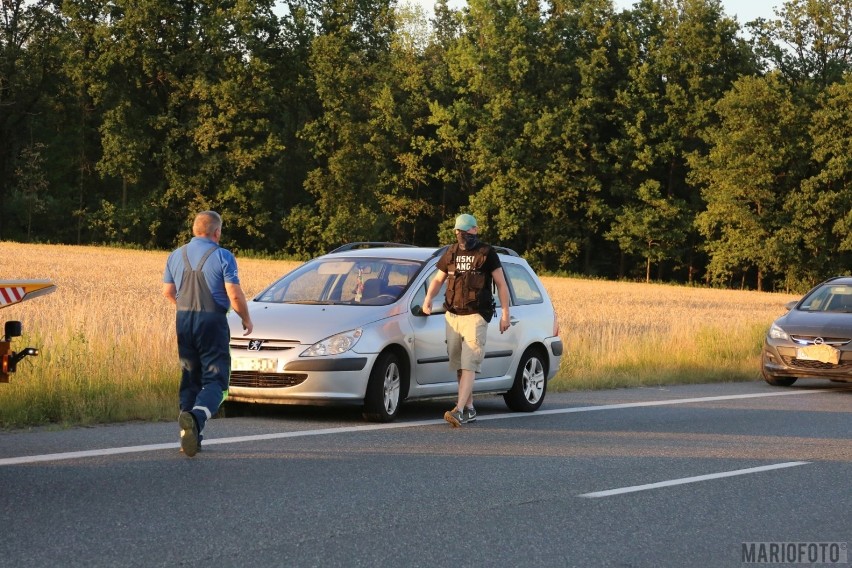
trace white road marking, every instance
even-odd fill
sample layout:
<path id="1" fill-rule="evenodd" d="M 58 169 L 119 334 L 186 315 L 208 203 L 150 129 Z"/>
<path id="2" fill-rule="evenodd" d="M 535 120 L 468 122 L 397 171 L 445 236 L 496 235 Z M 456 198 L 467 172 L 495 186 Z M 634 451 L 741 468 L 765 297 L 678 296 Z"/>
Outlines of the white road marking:
<path id="1" fill-rule="evenodd" d="M 640 402 L 540 410 L 533 413 L 517 413 L 513 412 L 493 415 L 479 415 L 476 420 L 481 421 L 524 418 L 548 415 L 669 405 L 794 395 L 826 393 L 849 389 L 810 389 L 736 395 L 730 395 Z M 426 420 L 385 424 L 370 424 L 355 426 L 284 432 L 223 438 L 204 439 L 204 446 L 301 437 L 427 426 L 446 423 L 442 418 Z M 64 460 L 154 451 L 180 448 L 179 443 L 167 443 L 122 447 L 5 458 L 0 458 L 0 466 Z"/>
<path id="2" fill-rule="evenodd" d="M 842 388 L 840 389 L 817 389 L 794 391 L 785 391 L 765 393 L 758 393 L 738 395 L 728 395 L 707 397 L 639 402 L 574 408 L 537 411 L 534 415 L 554 414 L 558 414 L 570 412 L 579 412 L 643 407 L 648 406 L 658 406 L 693 403 L 731 400 L 805 394 L 814 394 L 830 392 L 835 392 L 839 390 L 852 390 L 852 388 Z"/>
<path id="3" fill-rule="evenodd" d="M 736 476 L 787 468 L 808 464 L 809 462 L 788 462 L 782 463 L 704 475 L 677 479 L 647 484 L 594 492 L 579 495 L 579 497 L 596 498 L 648 490 L 709 480 Z"/>

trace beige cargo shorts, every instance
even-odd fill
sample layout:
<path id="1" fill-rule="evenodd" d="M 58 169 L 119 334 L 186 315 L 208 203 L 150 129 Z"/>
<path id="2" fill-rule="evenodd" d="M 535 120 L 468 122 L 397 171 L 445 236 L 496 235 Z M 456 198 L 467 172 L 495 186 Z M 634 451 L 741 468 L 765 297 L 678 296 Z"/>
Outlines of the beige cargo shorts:
<path id="1" fill-rule="evenodd" d="M 461 369 L 480 372 L 482 362 L 484 357 L 488 323 L 477 313 L 466 315 L 458 315 L 446 312 L 446 335 L 450 369 L 455 372 Z"/>

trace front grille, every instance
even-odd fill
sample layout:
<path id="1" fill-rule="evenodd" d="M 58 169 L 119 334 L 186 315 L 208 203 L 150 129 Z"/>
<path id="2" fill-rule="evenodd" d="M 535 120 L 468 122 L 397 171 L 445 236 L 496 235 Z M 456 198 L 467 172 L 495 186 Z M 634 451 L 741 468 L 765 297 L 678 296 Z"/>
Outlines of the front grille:
<path id="1" fill-rule="evenodd" d="M 230 385 L 233 386 L 255 388 L 279 388 L 292 387 L 300 384 L 306 380 L 308 374 L 300 373 L 273 373 L 254 371 L 232 371 L 230 378 Z"/>
<path id="2" fill-rule="evenodd" d="M 796 343 L 802 345 L 809 345 L 814 344 L 814 341 L 820 336 L 791 335 L 790 338 Z M 835 346 L 846 345 L 850 340 L 850 338 L 838 337 L 822 337 L 822 343 Z"/>
<path id="3" fill-rule="evenodd" d="M 847 361 L 841 360 L 839 364 L 824 363 L 819 361 L 807 360 L 803 360 L 793 357 L 782 355 L 782 359 L 787 366 L 804 369 L 819 370 L 824 370 L 843 371 L 852 369 L 852 361 Z"/>
<path id="4" fill-rule="evenodd" d="M 263 343 L 258 351 L 283 351 L 292 349 L 299 346 L 299 342 L 295 341 L 279 340 L 263 340 Z M 239 337 L 232 337 L 230 340 L 230 345 L 231 349 L 240 350 L 247 350 L 249 345 L 250 339 Z"/>

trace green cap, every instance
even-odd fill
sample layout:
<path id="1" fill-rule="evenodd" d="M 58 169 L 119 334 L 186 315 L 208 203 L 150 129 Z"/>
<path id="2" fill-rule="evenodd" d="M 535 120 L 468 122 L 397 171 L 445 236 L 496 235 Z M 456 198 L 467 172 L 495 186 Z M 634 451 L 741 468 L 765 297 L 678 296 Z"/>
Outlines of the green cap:
<path id="1" fill-rule="evenodd" d="M 468 214 L 461 214 L 456 218 L 454 230 L 455 229 L 463 231 L 468 231 L 472 228 L 478 226 L 476 219 L 472 215 Z"/>

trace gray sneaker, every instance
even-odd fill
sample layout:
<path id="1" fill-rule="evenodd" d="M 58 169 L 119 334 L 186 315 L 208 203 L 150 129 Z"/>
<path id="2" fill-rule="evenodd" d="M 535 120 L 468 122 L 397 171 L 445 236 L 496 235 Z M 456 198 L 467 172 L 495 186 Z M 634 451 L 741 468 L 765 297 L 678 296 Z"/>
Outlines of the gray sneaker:
<path id="1" fill-rule="evenodd" d="M 462 424 L 467 422 L 467 420 L 464 413 L 455 408 L 450 411 L 445 412 L 444 418 L 452 427 L 457 428 Z"/>
<path id="2" fill-rule="evenodd" d="M 475 422 L 477 413 L 474 407 L 465 407 L 463 412 L 465 420 L 464 421 L 465 423 L 470 422 Z"/>

